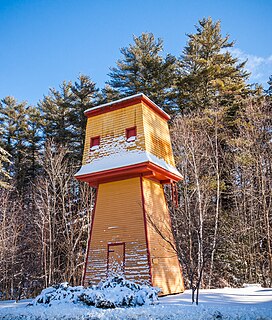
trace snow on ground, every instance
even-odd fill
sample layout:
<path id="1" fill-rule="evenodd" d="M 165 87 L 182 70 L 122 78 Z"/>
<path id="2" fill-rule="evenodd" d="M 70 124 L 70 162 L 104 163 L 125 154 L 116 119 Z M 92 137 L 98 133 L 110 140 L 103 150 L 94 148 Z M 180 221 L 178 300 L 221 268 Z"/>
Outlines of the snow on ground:
<path id="1" fill-rule="evenodd" d="M 0 301 L 0 319 L 11 320 L 11 319 L 30 320 L 44 320 L 48 319 L 75 320 L 114 320 L 118 319 L 127 320 L 161 320 L 165 319 L 170 320 L 266 320 L 272 320 L 272 288 L 250 287 L 238 289 L 224 288 L 226 289 L 200 290 L 200 297 L 199 306 L 191 305 L 191 291 L 186 291 L 182 294 L 174 295 L 160 298 L 158 305 L 129 308 L 104 309 L 100 309 L 93 307 L 89 307 L 77 304 L 67 304 L 52 305 L 51 307 L 39 306 L 26 306 L 32 300 L 25 300 L 15 304 L 14 301 Z"/>

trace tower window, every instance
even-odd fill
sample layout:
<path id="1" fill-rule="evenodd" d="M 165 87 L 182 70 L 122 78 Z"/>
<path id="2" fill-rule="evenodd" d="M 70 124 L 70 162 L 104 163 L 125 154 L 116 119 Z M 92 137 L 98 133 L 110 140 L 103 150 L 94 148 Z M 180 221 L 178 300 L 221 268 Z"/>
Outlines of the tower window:
<path id="1" fill-rule="evenodd" d="M 137 132 L 136 127 L 135 125 L 135 127 L 127 128 L 126 131 L 126 138 L 128 142 L 135 141 Z"/>
<path id="2" fill-rule="evenodd" d="M 93 151 L 99 148 L 100 142 L 100 136 L 95 136 L 97 137 L 92 137 L 90 143 L 90 150 Z"/>

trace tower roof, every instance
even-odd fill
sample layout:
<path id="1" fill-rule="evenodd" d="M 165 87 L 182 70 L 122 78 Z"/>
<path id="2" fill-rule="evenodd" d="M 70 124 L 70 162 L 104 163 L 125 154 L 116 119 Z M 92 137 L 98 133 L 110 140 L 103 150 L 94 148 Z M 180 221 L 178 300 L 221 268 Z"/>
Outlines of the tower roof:
<path id="1" fill-rule="evenodd" d="M 137 94 L 104 104 L 94 107 L 85 110 L 84 114 L 88 117 L 90 117 L 108 112 L 119 109 L 124 108 L 133 104 L 141 103 L 141 102 L 145 104 L 149 107 L 159 115 L 166 120 L 170 120 L 170 116 L 156 104 L 152 101 L 145 95 L 142 93 L 138 93 L 140 94 Z"/>

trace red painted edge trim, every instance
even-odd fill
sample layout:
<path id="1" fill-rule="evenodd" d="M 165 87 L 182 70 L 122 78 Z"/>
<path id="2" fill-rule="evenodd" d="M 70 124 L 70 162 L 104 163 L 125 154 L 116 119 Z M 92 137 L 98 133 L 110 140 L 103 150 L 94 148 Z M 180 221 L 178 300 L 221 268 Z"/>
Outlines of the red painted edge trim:
<path id="1" fill-rule="evenodd" d="M 160 167 L 149 161 L 141 163 L 132 165 L 119 168 L 105 170 L 93 173 L 85 174 L 76 177 L 76 179 L 89 182 L 91 185 L 95 186 L 102 181 L 105 183 L 108 181 L 114 181 L 113 178 L 119 179 L 123 177 L 128 177 L 133 174 L 140 174 L 150 170 L 158 173 L 162 175 L 167 178 L 176 182 L 183 178 L 165 169 Z"/>
<path id="2" fill-rule="evenodd" d="M 111 181 L 118 180 L 124 178 L 128 178 L 136 174 L 137 176 L 141 173 L 148 171 L 147 168 L 147 163 L 141 163 L 139 164 L 138 164 L 112 169 L 105 170 L 97 172 L 85 174 L 78 176 L 76 176 L 76 179 L 81 180 L 87 182 L 92 186 L 96 186 L 100 183 L 105 183 Z"/>
<path id="3" fill-rule="evenodd" d="M 177 175 L 157 165 L 149 161 L 148 164 L 148 168 L 153 169 L 154 171 L 164 175 L 169 179 L 176 181 L 179 181 L 183 179 L 183 177 Z"/>
<path id="4" fill-rule="evenodd" d="M 109 247 L 112 246 L 123 245 L 123 270 L 124 268 L 123 272 L 125 273 L 125 251 L 126 243 L 124 242 L 115 242 L 117 243 L 112 242 L 110 243 L 108 243 L 107 246 L 107 273 L 108 275 L 109 259 Z"/>
<path id="5" fill-rule="evenodd" d="M 91 241 L 91 239 L 93 228 L 94 221 L 96 209 L 99 188 L 97 188 L 96 192 L 94 208 L 93 207 L 92 219 L 91 226 L 88 239 L 86 255 L 84 268 L 83 272 L 82 281 L 82 286 L 84 286 L 84 283 L 86 275 L 88 261 L 89 257 L 89 253 Z"/>
<path id="6" fill-rule="evenodd" d="M 149 269 L 150 281 L 152 286 L 153 286 L 152 273 L 151 259 L 150 254 L 150 249 L 148 237 L 147 225 L 146 212 L 145 205 L 145 201 L 143 189 L 143 178 L 144 177 L 140 176 L 141 194 L 143 210 L 144 225 L 145 233 L 146 242 L 147 250 L 147 254 Z"/>
<path id="7" fill-rule="evenodd" d="M 117 101 L 103 107 L 94 109 L 92 110 L 85 111 L 85 116 L 89 118 L 90 117 L 91 117 L 109 112 L 123 108 L 134 105 L 135 104 L 143 102 L 144 103 L 163 118 L 164 119 L 168 121 L 169 119 L 170 121 L 170 116 L 164 112 L 154 103 L 149 99 L 143 95 L 140 96 L 129 99 L 129 98 L 125 100 L 119 101 Z"/>

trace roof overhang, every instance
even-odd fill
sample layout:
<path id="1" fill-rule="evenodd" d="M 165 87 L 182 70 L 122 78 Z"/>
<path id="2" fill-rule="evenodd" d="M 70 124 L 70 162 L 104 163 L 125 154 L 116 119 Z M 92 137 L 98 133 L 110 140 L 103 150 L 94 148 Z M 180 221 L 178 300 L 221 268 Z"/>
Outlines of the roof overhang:
<path id="1" fill-rule="evenodd" d="M 141 163 L 125 166 L 125 167 L 110 169 L 92 173 L 80 174 L 80 172 L 74 176 L 81 181 L 88 182 L 91 186 L 96 187 L 101 183 L 104 183 L 131 178 L 133 177 L 142 176 L 158 181 L 161 183 L 165 184 L 173 182 L 177 182 L 181 180 L 182 176 L 169 171 L 149 161 Z"/>

